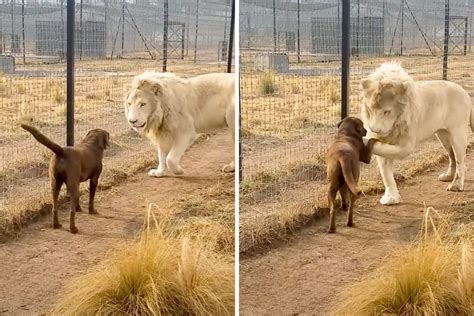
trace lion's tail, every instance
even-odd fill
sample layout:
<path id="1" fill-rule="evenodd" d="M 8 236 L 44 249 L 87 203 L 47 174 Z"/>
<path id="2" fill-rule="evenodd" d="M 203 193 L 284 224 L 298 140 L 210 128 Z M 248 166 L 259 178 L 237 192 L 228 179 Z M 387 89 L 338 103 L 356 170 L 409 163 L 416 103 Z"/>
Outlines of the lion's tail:
<path id="1" fill-rule="evenodd" d="M 341 159 L 340 162 L 343 176 L 347 186 L 352 193 L 357 196 L 361 195 L 362 193 L 361 189 L 358 186 L 356 180 L 355 180 L 352 172 L 351 161 Z"/>
<path id="2" fill-rule="evenodd" d="M 64 156 L 64 151 L 62 147 L 55 143 L 40 132 L 35 128 L 27 125 L 25 124 L 21 124 L 21 127 L 31 133 L 38 142 L 39 142 L 53 151 L 56 155 L 60 156 Z"/>
<path id="3" fill-rule="evenodd" d="M 470 114 L 470 121 L 471 131 L 473 131 L 474 133 L 474 108 L 472 108 Z"/>

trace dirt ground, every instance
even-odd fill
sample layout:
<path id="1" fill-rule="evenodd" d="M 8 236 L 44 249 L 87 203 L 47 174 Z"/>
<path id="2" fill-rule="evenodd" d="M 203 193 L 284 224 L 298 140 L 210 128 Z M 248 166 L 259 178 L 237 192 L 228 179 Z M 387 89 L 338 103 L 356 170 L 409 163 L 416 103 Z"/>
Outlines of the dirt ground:
<path id="1" fill-rule="evenodd" d="M 46 313 L 60 296 L 67 282 L 85 272 L 106 256 L 107 252 L 125 240 L 133 239 L 142 226 L 148 203 L 154 203 L 161 209 L 195 195 L 202 189 L 233 176 L 220 172 L 220 168 L 231 160 L 234 154 L 232 141 L 226 130 L 198 144 L 193 145 L 185 155 L 182 164 L 186 174 L 180 177 L 154 178 L 148 177 L 145 170 L 132 177 L 123 184 L 106 191 L 97 193 L 96 208 L 99 215 L 89 215 L 86 210 L 76 216 L 76 223 L 80 231 L 76 236 L 67 231 L 68 223 L 67 202 L 60 211 L 63 228 L 59 230 L 52 230 L 50 216 L 46 216 L 24 228 L 17 239 L 8 241 L 0 245 L 1 270 L 0 275 L 0 315 L 36 315 Z M 82 200 L 83 211 L 87 209 L 84 195 Z"/>
<path id="2" fill-rule="evenodd" d="M 451 205 L 474 200 L 474 153 L 470 151 L 468 155 L 465 188 L 463 193 L 447 192 L 446 188 L 447 184 L 437 181 L 437 176 L 446 167 L 444 163 L 438 167 L 427 170 L 421 175 L 409 180 L 400 188 L 403 203 L 395 206 L 383 206 L 378 203 L 380 196 L 372 196 L 359 200 L 354 219 L 356 227 L 350 228 L 344 226 L 345 216 L 341 210 L 337 215 L 337 234 L 326 234 L 328 216 L 324 217 L 313 225 L 298 232 L 287 242 L 274 244 L 272 248 L 257 254 L 241 255 L 240 268 L 240 315 L 296 315 L 301 314 L 328 315 L 335 303 L 336 297 L 342 287 L 362 278 L 364 274 L 374 270 L 392 248 L 411 242 L 419 231 L 423 214 L 424 205 L 432 206 L 439 210 L 453 212 L 458 211 Z"/>

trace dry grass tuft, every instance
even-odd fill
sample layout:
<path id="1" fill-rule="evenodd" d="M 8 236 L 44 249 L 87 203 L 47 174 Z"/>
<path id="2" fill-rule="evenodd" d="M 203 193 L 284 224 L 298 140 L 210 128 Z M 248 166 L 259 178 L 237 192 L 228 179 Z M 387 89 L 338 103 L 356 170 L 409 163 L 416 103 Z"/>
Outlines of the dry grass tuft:
<path id="1" fill-rule="evenodd" d="M 51 85 L 50 88 L 52 99 L 55 103 L 57 105 L 61 105 L 65 103 L 66 99 L 64 94 L 64 90 L 61 86 L 57 85 Z"/>
<path id="2" fill-rule="evenodd" d="M 440 217 L 433 208 L 428 208 L 425 212 L 425 219 L 419 240 L 412 246 L 395 250 L 391 258 L 386 262 L 374 273 L 364 280 L 352 285 L 343 292 L 340 298 L 340 302 L 334 314 L 339 315 L 464 315 L 471 315 L 474 308 L 474 262 L 473 258 L 474 246 L 474 225 L 457 226 L 453 222 Z M 436 213 L 437 218 L 432 217 L 432 213 Z"/>
<path id="3" fill-rule="evenodd" d="M 25 94 L 26 92 L 26 88 L 25 84 L 21 83 L 17 83 L 16 85 L 16 89 L 18 94 Z"/>
<path id="4" fill-rule="evenodd" d="M 274 74 L 271 72 L 266 72 L 261 75 L 260 80 L 261 93 L 265 96 L 272 95 L 277 92 L 277 86 L 276 86 Z"/>
<path id="5" fill-rule="evenodd" d="M 234 315 L 234 266 L 230 258 L 212 251 L 213 245 L 203 238 L 191 239 L 183 234 L 168 234 L 168 220 L 160 220 L 160 225 L 149 209 L 147 224 L 141 237 L 136 241 L 125 245 L 114 253 L 93 271 L 79 278 L 69 286 L 65 295 L 54 309 L 53 314 L 64 315 L 213 315 Z"/>

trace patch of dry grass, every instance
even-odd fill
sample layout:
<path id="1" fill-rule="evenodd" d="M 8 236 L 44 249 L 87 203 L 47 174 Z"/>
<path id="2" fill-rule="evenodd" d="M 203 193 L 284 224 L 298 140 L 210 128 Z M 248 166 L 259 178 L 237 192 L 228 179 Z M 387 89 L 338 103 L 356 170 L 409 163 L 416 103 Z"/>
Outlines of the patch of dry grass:
<path id="1" fill-rule="evenodd" d="M 213 251 L 215 245 L 206 238 L 191 238 L 185 233 L 169 234 L 170 221 L 162 218 L 156 219 L 149 209 L 147 224 L 139 240 L 124 245 L 93 270 L 70 284 L 64 296 L 52 312 L 59 315 L 168 315 L 234 315 L 234 266 L 231 258 Z"/>
<path id="2" fill-rule="evenodd" d="M 458 225 L 441 217 L 436 224 L 435 210 L 429 207 L 425 212 L 425 218 L 422 229 L 422 233 L 416 243 L 410 246 L 394 250 L 390 258 L 383 263 L 377 271 L 345 289 L 341 295 L 339 304 L 333 315 L 467 315 L 471 315 L 474 308 L 474 225 Z"/>
<path id="3" fill-rule="evenodd" d="M 260 80 L 260 87 L 262 95 L 266 96 L 275 94 L 277 90 L 276 82 L 275 81 L 274 74 L 271 72 L 266 72 L 261 75 Z"/>

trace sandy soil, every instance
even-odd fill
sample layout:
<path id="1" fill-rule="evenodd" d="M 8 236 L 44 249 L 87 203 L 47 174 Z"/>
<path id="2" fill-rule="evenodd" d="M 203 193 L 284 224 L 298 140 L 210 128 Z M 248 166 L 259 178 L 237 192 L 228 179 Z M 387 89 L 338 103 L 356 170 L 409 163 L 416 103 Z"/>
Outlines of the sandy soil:
<path id="1" fill-rule="evenodd" d="M 46 313 L 61 294 L 66 283 L 82 273 L 105 257 L 107 252 L 122 241 L 133 238 L 141 228 L 148 203 L 152 202 L 162 208 L 193 195 L 197 190 L 208 187 L 229 176 L 219 169 L 233 158 L 233 143 L 226 131 L 211 137 L 207 140 L 192 147 L 184 156 L 182 164 L 186 174 L 180 177 L 155 178 L 147 177 L 145 170 L 133 177 L 123 184 L 110 190 L 97 193 L 96 208 L 100 215 L 90 215 L 86 212 L 78 213 L 76 220 L 79 232 L 76 236 L 66 230 L 68 222 L 67 204 L 61 208 L 61 220 L 64 229 L 52 230 L 49 215 L 26 227 L 15 240 L 10 240 L 0 245 L 1 268 L 0 273 L 0 315 L 35 315 Z M 84 195 L 81 203 L 86 211 L 85 199 Z"/>
<path id="2" fill-rule="evenodd" d="M 411 242 L 419 231 L 423 214 L 424 204 L 446 211 L 455 212 L 450 207 L 454 203 L 474 200 L 474 152 L 469 152 L 467 165 L 468 169 L 465 186 L 466 191 L 459 193 L 445 191 L 447 183 L 437 182 L 437 175 L 445 168 L 444 164 L 408 181 L 400 188 L 403 201 L 400 205 L 387 207 L 378 203 L 379 196 L 372 196 L 359 201 L 356 213 L 354 217 L 355 228 L 344 227 L 345 214 L 341 211 L 337 216 L 337 234 L 327 234 L 327 216 L 308 228 L 302 230 L 291 238 L 289 242 L 275 244 L 271 249 L 261 253 L 241 256 L 240 269 L 240 315 L 296 315 L 301 314 L 328 315 L 335 302 L 336 296 L 342 287 L 359 279 L 366 273 L 374 270 L 392 248 Z"/>

